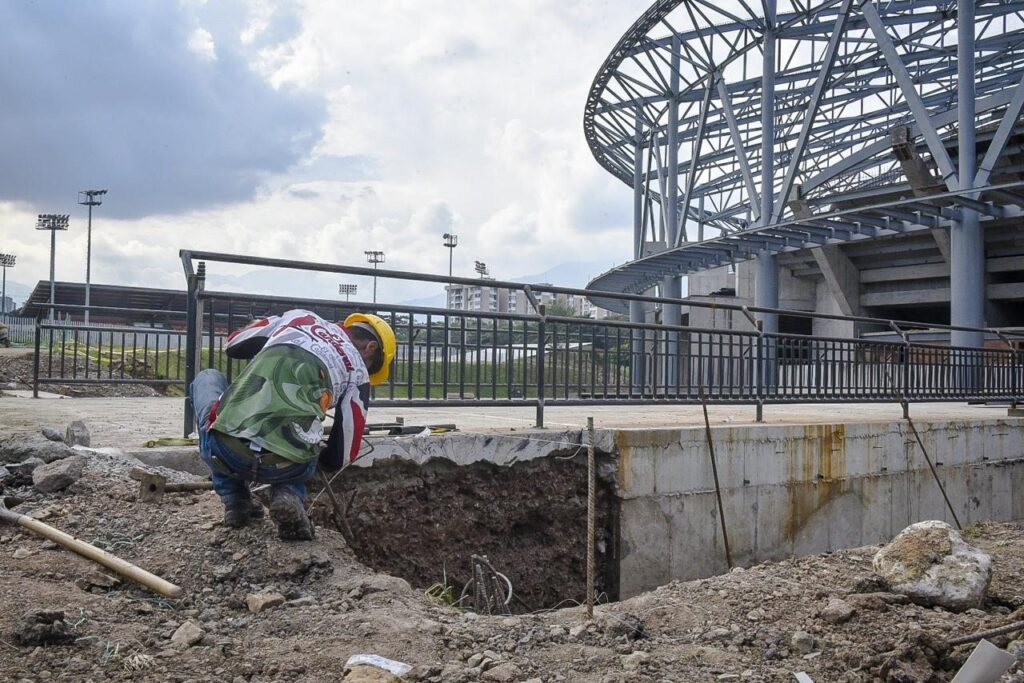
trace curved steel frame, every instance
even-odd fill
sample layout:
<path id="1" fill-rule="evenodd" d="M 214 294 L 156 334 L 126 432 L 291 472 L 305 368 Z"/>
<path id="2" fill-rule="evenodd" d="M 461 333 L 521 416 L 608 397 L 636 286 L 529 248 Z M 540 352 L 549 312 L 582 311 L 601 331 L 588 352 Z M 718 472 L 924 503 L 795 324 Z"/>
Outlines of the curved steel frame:
<path id="1" fill-rule="evenodd" d="M 916 230 L 951 228 L 955 259 L 953 278 L 975 277 L 983 266 L 983 237 L 977 223 L 1019 216 L 1024 205 L 1023 178 L 1008 156 L 1019 148 L 1024 89 L 1024 1 L 766 0 L 660 0 L 639 18 L 609 54 L 592 84 L 584 114 L 584 133 L 596 160 L 634 190 L 635 225 L 632 260 L 596 278 L 587 289 L 637 293 L 661 283 L 663 290 L 677 276 L 757 257 L 759 281 L 771 279 L 771 254 Z M 952 317 L 955 324 L 980 325 L 980 298 Z M 626 312 L 620 301 L 591 296 L 597 304 Z M 770 296 L 758 298 L 758 305 L 777 306 Z M 959 155 L 961 145 L 977 153 Z"/>

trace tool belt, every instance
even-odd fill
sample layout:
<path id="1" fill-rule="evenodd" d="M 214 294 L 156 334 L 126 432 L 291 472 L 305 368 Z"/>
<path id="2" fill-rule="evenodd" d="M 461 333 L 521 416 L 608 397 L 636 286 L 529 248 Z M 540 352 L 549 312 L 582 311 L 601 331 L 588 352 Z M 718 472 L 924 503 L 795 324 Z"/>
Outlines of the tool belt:
<path id="1" fill-rule="evenodd" d="M 212 435 L 224 446 L 235 455 L 250 463 L 254 471 L 260 467 L 272 467 L 279 468 L 293 466 L 302 464 L 293 461 L 259 447 L 254 450 L 252 442 L 229 435 L 216 430 L 210 430 Z"/>

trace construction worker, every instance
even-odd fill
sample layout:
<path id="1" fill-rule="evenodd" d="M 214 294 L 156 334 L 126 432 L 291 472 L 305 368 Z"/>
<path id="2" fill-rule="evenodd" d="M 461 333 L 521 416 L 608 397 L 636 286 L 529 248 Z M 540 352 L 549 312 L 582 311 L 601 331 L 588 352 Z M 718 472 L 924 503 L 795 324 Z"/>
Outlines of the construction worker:
<path id="1" fill-rule="evenodd" d="M 190 385 L 202 458 L 211 467 L 213 484 L 224 505 L 224 526 L 238 528 L 262 514 L 262 508 L 251 496 L 249 482 L 271 484 L 270 512 L 282 539 L 310 540 L 314 531 L 305 509 L 305 481 L 313 475 L 318 465 L 332 472 L 358 457 L 369 399 L 369 387 L 386 381 L 396 348 L 396 338 L 390 326 L 376 315 L 353 313 L 340 326 L 305 310 L 292 310 L 281 315 L 258 320 L 228 336 L 226 354 L 233 359 L 251 359 L 231 386 L 217 369 L 203 370 Z M 321 447 L 326 412 L 334 407 L 334 423 L 325 447 Z"/>

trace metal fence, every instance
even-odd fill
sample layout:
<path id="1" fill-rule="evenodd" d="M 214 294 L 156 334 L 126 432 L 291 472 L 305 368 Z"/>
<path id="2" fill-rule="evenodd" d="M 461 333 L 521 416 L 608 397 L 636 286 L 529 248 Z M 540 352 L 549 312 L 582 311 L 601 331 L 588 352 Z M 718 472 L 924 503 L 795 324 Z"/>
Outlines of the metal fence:
<path id="1" fill-rule="evenodd" d="M 391 323 L 400 344 L 388 383 L 374 388 L 373 401 L 376 406 L 534 406 L 541 426 L 546 405 L 689 403 L 701 402 L 757 404 L 790 402 L 927 401 L 1018 401 L 1022 388 L 1021 336 L 986 329 L 987 348 L 957 348 L 934 338 L 952 327 L 883 320 L 615 294 L 600 295 L 655 304 L 678 303 L 693 308 L 712 307 L 740 312 L 732 330 L 553 316 L 538 302 L 538 293 L 586 294 L 577 289 L 488 281 L 488 286 L 522 291 L 535 308 L 530 314 L 501 313 L 253 295 L 205 290 L 205 265 L 191 271 L 193 259 L 373 276 L 372 269 L 215 254 L 182 252 L 189 281 L 189 307 L 172 329 L 79 323 L 66 318 L 85 309 L 81 306 L 59 306 L 66 319 L 31 321 L 32 344 L 36 347 L 33 384 L 109 384 L 186 385 L 202 368 L 217 367 L 233 379 L 245 364 L 225 356 L 225 335 L 256 318 L 294 308 L 308 308 L 336 321 L 354 311 L 374 312 Z M 891 337 L 834 338 L 790 333 L 762 333 L 756 315 L 765 314 L 852 321 L 893 331 Z M 479 280 L 380 270 L 375 275 L 436 283 L 479 284 Z M 153 310 L 91 308 L 95 312 L 115 310 L 124 317 L 153 315 Z"/>
<path id="2" fill-rule="evenodd" d="M 537 300 L 538 293 L 586 295 L 584 290 L 488 280 L 487 287 L 522 291 L 535 308 L 529 315 L 247 295 L 205 290 L 205 263 L 230 263 L 438 283 L 480 285 L 473 279 L 212 253 L 182 251 L 189 288 L 185 372 L 187 382 L 203 367 L 220 367 L 232 378 L 241 365 L 224 356 L 221 331 L 243 325 L 252 316 L 286 308 L 314 308 L 340 321 L 352 311 L 374 312 L 390 322 L 398 337 L 399 351 L 388 382 L 374 389 L 373 403 L 378 406 L 536 406 L 538 426 L 542 426 L 545 405 L 688 403 L 754 403 L 892 401 L 1017 401 L 1022 383 L 1020 337 L 984 329 L 994 348 L 960 348 L 941 343 L 913 341 L 913 332 L 924 327 L 918 323 L 719 304 L 635 295 L 601 293 L 602 297 L 659 304 L 676 303 L 692 308 L 707 307 L 739 311 L 750 324 L 744 329 L 721 329 L 551 316 Z M 757 315 L 779 315 L 849 321 L 893 330 L 900 341 L 761 332 Z M 966 329 L 929 324 L 929 331 Z M 187 408 L 185 430 L 192 430 Z"/>

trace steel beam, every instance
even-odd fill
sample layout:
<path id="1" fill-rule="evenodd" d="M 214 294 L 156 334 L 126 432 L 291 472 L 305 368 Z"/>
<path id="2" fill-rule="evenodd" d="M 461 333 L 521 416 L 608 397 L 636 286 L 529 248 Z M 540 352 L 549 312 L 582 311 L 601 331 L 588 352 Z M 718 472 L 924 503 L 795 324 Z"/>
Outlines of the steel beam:
<path id="1" fill-rule="evenodd" d="M 755 185 L 748 161 L 744 142 L 737 124 L 731 100 L 731 96 L 720 72 L 716 81 L 717 90 L 722 107 L 722 111 L 728 126 L 737 161 L 747 190 L 747 196 L 749 204 L 752 208 L 754 221 L 760 218 L 760 198 Z"/>
<path id="2" fill-rule="evenodd" d="M 685 225 L 687 219 L 702 146 L 705 134 L 705 127 L 713 89 L 712 82 L 713 74 L 708 74 L 708 83 L 702 103 L 697 125 L 697 134 L 693 143 L 691 157 L 681 209 L 674 247 L 679 247 L 687 233 Z"/>
<path id="3" fill-rule="evenodd" d="M 930 118 L 930 114 L 916 89 L 912 78 L 896 50 L 892 39 L 885 27 L 872 0 L 863 0 L 861 6 L 862 13 L 891 72 L 896 80 L 902 94 L 942 175 L 944 182 L 951 191 L 959 188 L 959 180 L 949 155 Z M 973 40 L 971 46 L 973 56 Z"/>
<path id="4" fill-rule="evenodd" d="M 791 153 L 789 164 L 781 187 L 775 201 L 775 207 L 772 214 L 771 223 L 778 222 L 786 206 L 812 128 L 825 87 L 832 75 L 832 71 L 839 45 L 843 36 L 853 0 L 843 0 L 816 79 L 812 90 L 800 132 Z"/>
<path id="5" fill-rule="evenodd" d="M 988 184 L 991 174 L 1003 152 L 1007 143 L 1015 128 L 1024 105 L 1024 76 L 1015 88 L 1013 97 L 1002 117 L 1001 121 L 976 174 L 973 187 L 982 187 Z"/>

